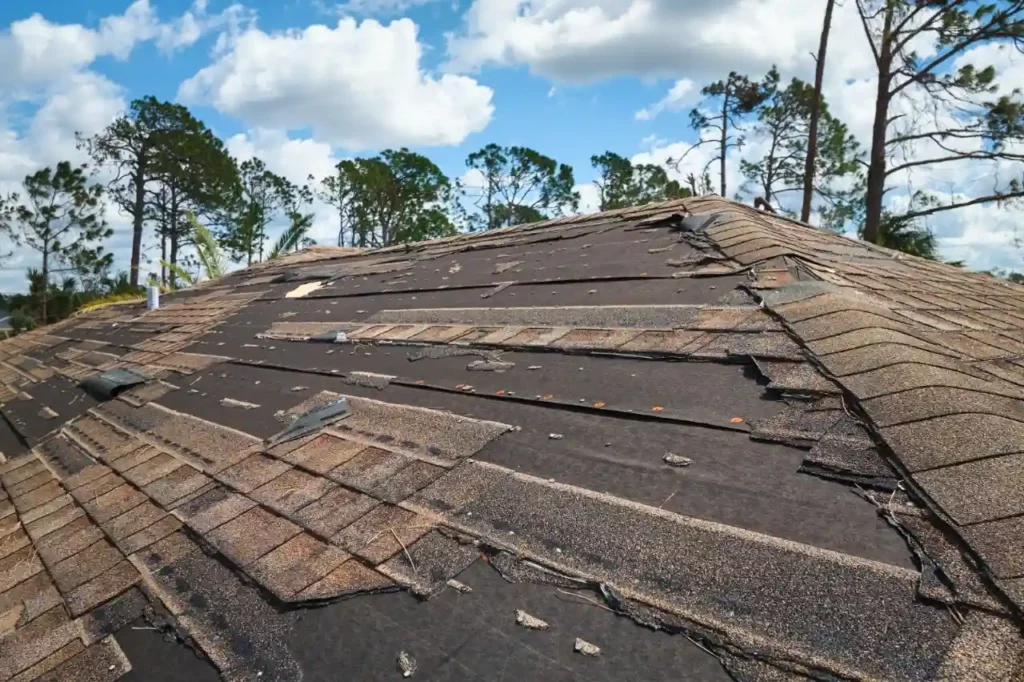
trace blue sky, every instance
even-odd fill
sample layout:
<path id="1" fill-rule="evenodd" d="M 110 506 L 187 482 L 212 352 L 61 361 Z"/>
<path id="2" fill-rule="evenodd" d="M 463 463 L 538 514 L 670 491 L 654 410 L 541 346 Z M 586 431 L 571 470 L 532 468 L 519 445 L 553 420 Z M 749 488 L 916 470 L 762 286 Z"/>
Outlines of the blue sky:
<path id="1" fill-rule="evenodd" d="M 493 90 L 494 115 L 485 131 L 468 135 L 461 144 L 440 146 L 408 145 L 432 158 L 447 173 L 456 177 L 465 171 L 465 156 L 489 142 L 532 147 L 574 167 L 579 181 L 591 180 L 590 155 L 609 149 L 628 156 L 641 151 L 644 137 L 692 137 L 684 116 L 667 116 L 655 121 L 634 121 L 635 110 L 660 97 L 671 80 L 619 77 L 585 85 L 559 84 L 522 66 L 483 67 L 475 80 Z M 126 101 L 146 94 L 174 101 L 180 84 L 206 65 L 217 35 L 211 33 L 174 55 L 163 54 L 152 41 L 136 46 L 127 61 L 108 56 L 99 58 L 89 67 L 124 88 Z M 398 14 L 386 12 L 376 15 L 357 12 L 349 16 L 387 23 L 405 17 L 417 23 L 419 39 L 427 47 L 420 65 L 428 71 L 440 69 L 445 60 L 444 35 L 460 28 L 463 13 L 449 1 L 418 5 Z M 37 12 L 53 23 L 95 26 L 105 17 L 122 13 L 129 3 L 122 0 L 98 0 L 83 4 L 49 0 L 29 3 L 17 2 L 0 7 L 0 27 Z M 340 10 L 328 11 L 323 2 L 293 0 L 283 3 L 257 1 L 245 4 L 258 14 L 257 25 L 267 32 L 321 23 L 330 26 L 338 21 Z M 191 105 L 192 110 L 223 138 L 247 131 L 246 120 L 219 113 L 214 106 Z M 163 0 L 152 4 L 160 18 L 166 20 L 184 14 L 193 4 L 182 0 Z M 233 3 L 209 0 L 208 12 L 217 13 Z M 292 138 L 311 138 L 309 130 L 295 129 L 288 131 Z M 340 146 L 337 153 L 344 155 L 354 153 Z M 360 155 L 374 150 L 357 150 Z"/>
<path id="2" fill-rule="evenodd" d="M 592 208 L 596 194 L 589 157 L 609 149 L 640 162 L 661 163 L 686 151 L 696 139 L 686 123 L 701 86 L 734 70 L 758 76 L 777 63 L 784 77 L 811 78 L 823 6 L 821 0 L 719 0 L 450 0 L 291 0 L 281 3 L 258 0 L 94 0 L 87 3 L 50 0 L 0 3 L 0 113 L 0 191 L 12 190 L 29 169 L 76 157 L 73 132 L 95 133 L 137 96 L 183 101 L 242 157 L 253 153 L 296 182 L 325 171 L 346 155 L 374 153 L 384 147 L 408 146 L 429 156 L 451 177 L 464 176 L 466 155 L 490 142 L 528 146 L 574 167 L 585 210 Z M 831 107 L 864 142 L 870 130 L 873 77 L 870 53 L 849 2 L 836 10 L 824 91 Z M 1017 213 L 977 206 L 930 222 L 946 257 L 967 259 L 974 267 L 1020 267 L 1020 252 L 1011 247 L 1018 219 Z M 965 165 L 911 181 L 938 191 L 969 194 L 986 170 Z M 15 256 L 0 268 L 0 290 L 17 289 L 34 255 L 15 248 Z M 108 217 L 116 232 L 110 246 L 123 268 L 127 259 L 127 222 L 114 211 Z M 984 54 L 995 62 L 1007 87 L 1024 83 L 1024 69 L 1001 56 Z M 729 187 L 739 188 L 739 159 L 759 153 L 759 140 L 751 134 L 746 148 L 730 155 Z M 326 243 L 333 225 L 326 207 L 318 207 L 315 233 Z M 702 168 L 711 149 L 699 148 L 682 172 Z"/>

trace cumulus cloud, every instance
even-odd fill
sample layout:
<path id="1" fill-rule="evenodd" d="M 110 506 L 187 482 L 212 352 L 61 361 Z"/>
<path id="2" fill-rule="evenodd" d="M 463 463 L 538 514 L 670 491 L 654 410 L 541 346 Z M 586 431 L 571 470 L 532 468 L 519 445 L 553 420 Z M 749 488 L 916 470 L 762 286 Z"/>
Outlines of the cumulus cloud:
<path id="1" fill-rule="evenodd" d="M 696 102 L 696 87 L 693 81 L 689 79 L 681 79 L 676 81 L 665 96 L 650 106 L 638 110 L 635 114 L 635 119 L 644 121 L 652 120 L 665 111 L 674 112 L 682 111 L 686 107 Z"/>
<path id="2" fill-rule="evenodd" d="M 439 0 L 347 0 L 335 6 L 335 11 L 343 15 L 370 16 L 392 16 L 399 15 L 413 8 L 437 2 Z"/>
<path id="3" fill-rule="evenodd" d="M 386 25 L 368 19 L 360 23 L 351 18 L 342 18 L 334 28 L 315 24 L 304 29 L 267 33 L 252 26 L 233 39 L 223 54 L 180 86 L 179 97 L 189 103 L 210 103 L 221 112 L 240 117 L 252 126 L 291 130 L 310 128 L 317 139 L 353 150 L 402 145 L 453 145 L 488 126 L 493 110 L 491 90 L 468 77 L 449 74 L 434 77 L 421 67 L 423 48 L 418 41 L 416 24 L 405 18 Z"/>
<path id="4" fill-rule="evenodd" d="M 557 81 L 579 83 L 620 75 L 679 78 L 688 77 L 699 81 L 721 78 L 730 70 L 755 73 L 765 71 L 773 62 L 785 69 L 804 68 L 808 50 L 817 46 L 823 4 L 817 0 L 724 0 L 712 3 L 697 0 L 505 0 L 473 0 L 461 27 L 447 37 L 449 69 L 459 72 L 472 71 L 486 65 L 527 64 L 532 71 Z M 838 51 L 860 32 L 834 31 L 834 49 Z M 842 26 L 849 8 L 837 8 L 835 26 Z M 862 66 L 870 66 L 870 56 L 858 58 Z"/>
<path id="5" fill-rule="evenodd" d="M 212 14 L 208 12 L 206 0 L 195 0 L 191 8 L 175 19 L 159 25 L 154 36 L 157 47 L 163 52 L 170 53 L 189 47 L 205 35 L 220 31 L 225 36 L 237 35 L 239 31 L 255 22 L 255 12 L 240 4 L 232 4 L 220 12 Z"/>

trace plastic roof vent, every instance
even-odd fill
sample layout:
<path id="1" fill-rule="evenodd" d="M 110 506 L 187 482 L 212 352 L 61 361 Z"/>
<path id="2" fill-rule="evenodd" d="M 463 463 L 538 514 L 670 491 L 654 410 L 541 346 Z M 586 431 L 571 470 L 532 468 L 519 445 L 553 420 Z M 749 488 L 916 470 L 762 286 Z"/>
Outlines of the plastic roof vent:
<path id="1" fill-rule="evenodd" d="M 118 368 L 110 370 L 88 377 L 79 383 L 79 387 L 100 400 L 108 400 L 114 398 L 120 393 L 133 387 L 147 382 L 148 378 L 130 370 Z"/>

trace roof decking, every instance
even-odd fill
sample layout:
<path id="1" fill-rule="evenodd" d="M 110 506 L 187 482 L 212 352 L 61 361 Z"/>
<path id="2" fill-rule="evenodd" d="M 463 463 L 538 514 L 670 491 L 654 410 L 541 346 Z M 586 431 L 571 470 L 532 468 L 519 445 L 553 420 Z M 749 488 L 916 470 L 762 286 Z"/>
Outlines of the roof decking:
<path id="1" fill-rule="evenodd" d="M 0 452 L 0 679 L 97 679 L 156 674 L 130 651 L 130 625 L 142 616 L 193 644 L 226 679 L 334 679 L 340 665 L 359 679 L 393 679 L 400 650 L 417 660 L 416 679 L 493 679 L 500 659 L 505 674 L 547 679 L 732 679 L 1017 680 L 1021 655 L 1019 615 L 1024 602 L 1024 407 L 1024 289 L 983 275 L 903 256 L 708 196 L 357 254 L 312 249 L 167 298 L 156 312 L 131 305 L 103 309 L 0 343 Z M 148 380 L 115 396 L 87 394 L 77 382 L 115 368 L 130 369 Z M 551 624 L 535 633 L 514 624 L 517 608 Z M 596 608 L 595 604 L 674 635 L 662 638 Z M 603 649 L 596 659 L 572 652 L 576 636 Z M 296 439 L 281 435 L 315 418 Z"/>

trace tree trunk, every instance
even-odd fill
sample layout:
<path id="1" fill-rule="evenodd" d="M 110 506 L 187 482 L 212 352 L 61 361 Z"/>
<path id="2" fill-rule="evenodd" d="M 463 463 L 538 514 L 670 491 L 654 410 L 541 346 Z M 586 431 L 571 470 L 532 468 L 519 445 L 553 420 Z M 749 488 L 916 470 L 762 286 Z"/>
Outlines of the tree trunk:
<path id="1" fill-rule="evenodd" d="M 816 63 L 814 98 L 811 103 L 811 107 L 808 136 L 807 156 L 805 160 L 805 168 L 801 220 L 805 223 L 809 221 L 813 196 L 814 176 L 816 163 L 818 126 L 821 110 L 823 79 L 828 41 L 834 5 L 835 0 L 827 0 L 823 24 Z"/>
<path id="2" fill-rule="evenodd" d="M 723 96 L 722 123 L 722 132 L 720 148 L 720 182 L 721 198 L 726 198 L 727 183 L 726 182 L 726 161 L 728 126 L 729 83 L 727 82 L 725 92 Z"/>
<path id="3" fill-rule="evenodd" d="M 170 236 L 170 258 L 169 262 L 173 265 L 177 264 L 178 251 L 179 245 L 179 236 L 176 232 L 172 232 Z M 171 285 L 171 289 L 175 287 L 177 278 L 174 269 L 171 269 L 169 275 Z"/>
<path id="4" fill-rule="evenodd" d="M 345 246 L 345 202 L 339 200 L 338 205 L 338 246 Z M 352 234 L 352 246 L 355 246 L 355 236 Z"/>
<path id="5" fill-rule="evenodd" d="M 139 282 L 139 272 L 144 221 L 145 196 L 146 150 L 139 155 L 136 171 L 133 178 L 135 189 L 135 196 L 133 204 L 133 233 L 130 272 L 130 283 L 132 287 L 137 287 Z"/>
<path id="6" fill-rule="evenodd" d="M 262 262 L 263 258 L 264 245 L 265 229 L 265 225 L 261 220 L 259 227 L 258 252 L 258 262 Z"/>
<path id="7" fill-rule="evenodd" d="M 49 256 L 49 243 L 44 241 L 42 253 L 42 265 L 41 269 L 42 281 L 42 299 L 41 303 L 42 319 L 42 325 L 47 325 L 49 270 L 48 264 Z"/>
<path id="8" fill-rule="evenodd" d="M 167 226 L 171 245 L 171 256 L 170 263 L 176 263 L 177 251 L 177 246 L 179 231 L 179 222 L 180 208 L 178 202 L 177 187 L 172 184 L 171 188 L 170 203 L 170 209 L 167 222 Z M 169 275 L 169 279 L 173 289 L 176 279 L 172 269 Z"/>
<path id="9" fill-rule="evenodd" d="M 891 6 L 886 13 L 879 50 L 878 80 L 866 192 L 866 207 L 865 222 L 862 236 L 865 241 L 878 243 L 886 178 L 886 149 L 888 122 L 888 110 L 890 101 L 891 67 L 892 56 L 890 35 L 893 13 Z"/>
<path id="10" fill-rule="evenodd" d="M 161 219 L 162 224 L 160 237 L 161 247 L 161 275 L 160 280 L 162 285 L 166 286 L 168 279 L 167 264 L 167 242 L 168 236 L 166 211 L 164 208 Z"/>

